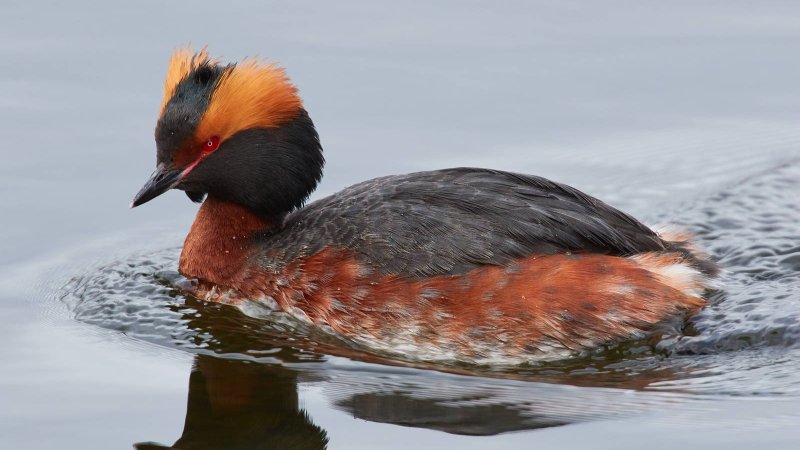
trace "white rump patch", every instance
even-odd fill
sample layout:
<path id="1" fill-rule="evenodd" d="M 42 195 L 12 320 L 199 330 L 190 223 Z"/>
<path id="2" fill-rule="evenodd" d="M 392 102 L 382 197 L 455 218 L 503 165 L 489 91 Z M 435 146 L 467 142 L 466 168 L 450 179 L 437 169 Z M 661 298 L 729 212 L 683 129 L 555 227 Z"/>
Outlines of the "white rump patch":
<path id="1" fill-rule="evenodd" d="M 682 261 L 677 261 L 665 263 L 665 259 L 672 257 L 668 254 L 660 254 L 647 253 L 630 257 L 630 258 L 638 263 L 647 270 L 657 275 L 663 283 L 691 297 L 702 297 L 705 290 L 714 288 L 714 283 L 710 278 L 697 269 L 691 266 L 688 262 Z"/>

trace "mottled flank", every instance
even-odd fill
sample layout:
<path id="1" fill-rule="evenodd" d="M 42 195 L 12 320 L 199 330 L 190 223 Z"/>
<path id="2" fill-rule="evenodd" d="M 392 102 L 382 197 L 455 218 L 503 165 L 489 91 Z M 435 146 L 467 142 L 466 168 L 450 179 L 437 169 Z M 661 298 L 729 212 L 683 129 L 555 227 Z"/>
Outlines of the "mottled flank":
<path id="1" fill-rule="evenodd" d="M 507 267 L 485 266 L 461 275 L 411 279 L 376 273 L 343 251 L 326 250 L 314 255 L 294 261 L 280 273 L 270 275 L 246 273 L 235 283 L 239 295 L 220 297 L 217 290 L 209 299 L 242 306 L 245 311 L 253 306 L 243 299 L 257 299 L 266 307 L 287 312 L 302 320 L 370 349 L 412 360 L 457 361 L 485 364 L 512 364 L 563 357 L 604 344 L 641 337 L 658 330 L 660 325 L 673 325 L 706 304 L 701 298 L 687 294 L 660 273 L 654 273 L 635 259 L 600 255 L 550 255 L 524 258 Z"/>

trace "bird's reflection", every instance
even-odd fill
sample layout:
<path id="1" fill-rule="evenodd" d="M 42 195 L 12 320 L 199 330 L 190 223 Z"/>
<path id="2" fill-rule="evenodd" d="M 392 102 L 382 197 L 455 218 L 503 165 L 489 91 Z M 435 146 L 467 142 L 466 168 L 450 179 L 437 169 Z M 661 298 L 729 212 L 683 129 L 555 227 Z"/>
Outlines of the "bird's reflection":
<path id="1" fill-rule="evenodd" d="M 135 445 L 138 450 L 171 448 L 188 450 L 199 449 L 282 449 L 317 450 L 327 448 L 327 433 L 312 422 L 308 414 L 299 406 L 296 373 L 279 365 L 259 364 L 245 361 L 220 359 L 212 356 L 197 356 L 189 381 L 187 411 L 182 436 L 170 447 L 151 443 Z"/>
<path id="2" fill-rule="evenodd" d="M 470 435 L 491 435 L 511 431 L 549 427 L 584 421 L 613 418 L 681 404 L 690 400 L 681 396 L 602 388 L 579 388 L 574 386 L 523 382 L 515 380 L 488 380 L 476 377 L 439 374 L 435 376 L 413 369 L 398 369 L 394 372 L 376 372 L 353 370 L 329 370 L 322 374 L 289 368 L 279 363 L 260 363 L 199 354 L 195 361 L 189 381 L 187 411 L 182 435 L 171 447 L 150 443 L 136 444 L 138 450 L 162 448 L 193 449 L 324 449 L 327 445 L 327 435 L 299 405 L 298 384 L 318 384 L 334 407 L 363 420 Z"/>
<path id="3" fill-rule="evenodd" d="M 299 405 L 298 384 L 316 384 L 335 408 L 363 420 L 470 435 L 487 435 L 623 416 L 687 402 L 687 397 L 674 394 L 666 395 L 638 390 L 652 382 L 673 379 L 677 376 L 673 371 L 656 366 L 620 380 L 619 374 L 609 377 L 558 366 L 518 379 L 488 378 L 428 371 L 405 367 L 394 367 L 359 364 L 343 369 L 325 365 L 325 356 L 310 351 L 295 339 L 290 345 L 273 329 L 263 330 L 263 322 L 250 321 L 227 308 L 213 307 L 212 314 L 204 313 L 201 304 L 185 315 L 188 325 L 214 352 L 196 356 L 189 382 L 187 410 L 183 432 L 172 446 L 150 443 L 135 444 L 136 449 L 325 449 L 328 441 L 327 435 Z M 255 345 L 269 358 L 232 359 L 222 356 L 253 354 Z M 608 389 L 606 383 L 622 389 Z"/>

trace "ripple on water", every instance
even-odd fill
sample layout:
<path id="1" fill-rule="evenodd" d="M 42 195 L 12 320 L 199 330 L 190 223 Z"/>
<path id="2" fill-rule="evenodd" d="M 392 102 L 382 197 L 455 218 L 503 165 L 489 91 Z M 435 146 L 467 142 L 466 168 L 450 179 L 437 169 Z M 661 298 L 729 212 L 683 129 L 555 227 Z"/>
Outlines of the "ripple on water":
<path id="1" fill-rule="evenodd" d="M 800 164 L 793 164 L 778 168 L 720 193 L 681 213 L 680 218 L 692 228 L 702 230 L 700 234 L 701 242 L 718 260 L 725 270 L 720 280 L 724 290 L 712 297 L 712 305 L 700 313 L 693 321 L 697 334 L 677 340 L 672 346 L 672 351 L 685 354 L 704 354 L 771 346 L 797 348 L 800 344 L 800 272 L 794 263 L 800 260 L 800 213 L 797 190 L 800 185 Z"/>
<path id="2" fill-rule="evenodd" d="M 98 268 L 90 274 L 73 278 L 66 286 L 61 299 L 73 312 L 76 319 L 82 322 L 116 331 L 135 339 L 198 354 L 226 355 L 233 358 L 245 357 L 270 360 L 270 355 L 279 352 L 282 347 L 304 341 L 302 333 L 295 333 L 285 324 L 257 320 L 241 314 L 238 310 L 214 303 L 205 302 L 185 293 L 180 287 L 189 282 L 175 270 L 177 249 L 173 248 L 143 255 L 133 256 L 125 262 L 115 262 Z M 305 360 L 304 352 L 298 352 L 295 360 Z"/>

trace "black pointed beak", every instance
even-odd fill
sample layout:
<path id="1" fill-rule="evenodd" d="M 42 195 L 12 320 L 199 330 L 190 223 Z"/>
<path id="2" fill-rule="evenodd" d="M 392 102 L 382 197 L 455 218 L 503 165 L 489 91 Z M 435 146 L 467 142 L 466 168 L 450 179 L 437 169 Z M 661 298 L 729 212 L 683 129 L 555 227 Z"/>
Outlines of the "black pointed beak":
<path id="1" fill-rule="evenodd" d="M 133 208 L 149 201 L 169 190 L 177 185 L 180 180 L 182 172 L 180 169 L 175 169 L 160 163 L 157 168 L 153 173 L 150 178 L 136 195 L 129 207 Z"/>

